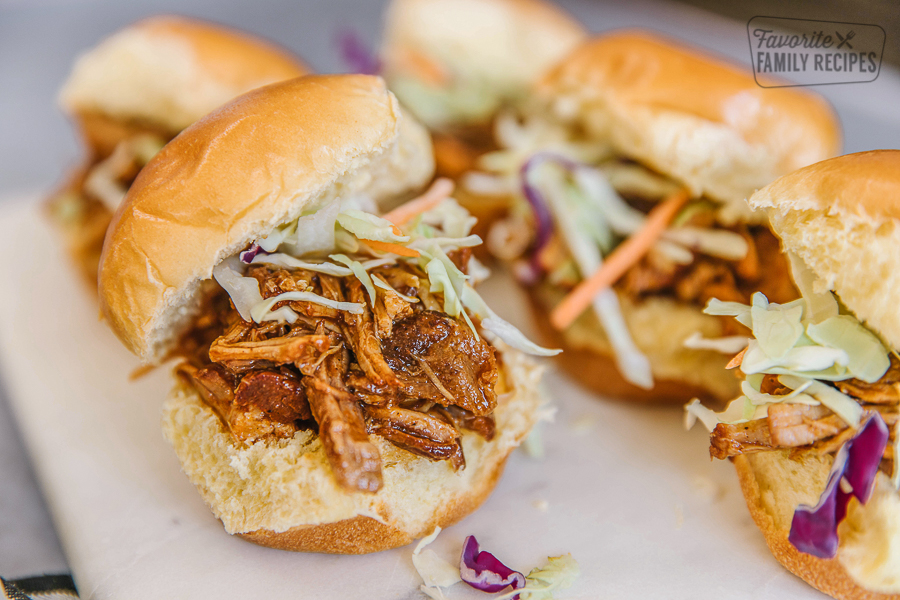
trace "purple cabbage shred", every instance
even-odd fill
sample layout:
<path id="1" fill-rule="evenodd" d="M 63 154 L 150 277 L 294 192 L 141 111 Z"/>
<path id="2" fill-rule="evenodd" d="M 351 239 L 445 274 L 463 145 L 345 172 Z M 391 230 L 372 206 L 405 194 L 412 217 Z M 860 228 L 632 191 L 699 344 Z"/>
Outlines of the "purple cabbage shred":
<path id="1" fill-rule="evenodd" d="M 264 254 L 269 254 L 258 245 L 258 244 L 254 242 L 248 250 L 242 251 L 239 255 L 240 261 L 246 264 L 250 264 L 257 255 L 261 253 Z"/>
<path id="2" fill-rule="evenodd" d="M 531 268 L 538 273 L 542 273 L 543 269 L 538 260 L 539 253 L 549 241 L 553 231 L 554 224 L 552 214 L 542 192 L 536 186 L 530 182 L 529 176 L 534 169 L 546 162 L 555 162 L 569 171 L 577 170 L 581 165 L 561 155 L 549 152 L 541 152 L 532 156 L 521 166 L 520 175 L 522 186 L 522 191 L 532 210 L 536 223 L 535 241 L 531 255 Z"/>
<path id="3" fill-rule="evenodd" d="M 347 28 L 338 33 L 337 43 L 341 58 L 347 67 L 354 73 L 373 75 L 379 75 L 382 71 L 382 63 L 378 57 L 363 41 L 355 30 Z"/>
<path id="4" fill-rule="evenodd" d="M 490 553 L 481 551 L 475 536 L 468 536 L 465 541 L 460 561 L 460 571 L 461 579 L 469 585 L 484 592 L 491 593 L 496 593 L 510 586 L 514 589 L 519 589 L 525 586 L 525 576 L 521 573 L 513 570 L 506 566 Z"/>
<path id="5" fill-rule="evenodd" d="M 794 514 L 788 539 L 799 551 L 824 559 L 836 557 L 839 542 L 837 528 L 846 516 L 848 503 L 851 497 L 856 497 L 864 505 L 870 497 L 878 469 L 889 438 L 888 428 L 881 416 L 875 412 L 861 427 L 856 435 L 845 443 L 837 453 L 824 491 L 815 507 L 799 505 Z"/>

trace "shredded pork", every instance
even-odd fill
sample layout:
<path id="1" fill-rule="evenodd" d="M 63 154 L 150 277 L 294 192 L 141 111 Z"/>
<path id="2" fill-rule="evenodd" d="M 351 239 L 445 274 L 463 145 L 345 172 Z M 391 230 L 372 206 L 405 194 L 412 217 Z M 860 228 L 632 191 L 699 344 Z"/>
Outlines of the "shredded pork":
<path id="1" fill-rule="evenodd" d="M 338 483 L 347 490 L 375 492 L 382 486 L 381 457 L 369 434 L 377 435 L 403 449 L 434 460 L 446 460 L 455 470 L 466 467 L 460 433 L 464 428 L 491 440 L 494 434 L 493 411 L 497 404 L 498 364 L 493 348 L 461 321 L 442 313 L 442 295 L 429 293 L 427 276 L 414 265 L 402 263 L 372 269 L 369 275 L 381 278 L 401 294 L 420 300 L 413 304 L 391 291 L 378 288 L 374 302 L 356 277 L 336 277 L 302 270 L 258 265 L 249 267 L 246 275 L 257 279 L 264 299 L 289 291 L 310 291 L 335 301 L 359 303 L 366 308 L 361 315 L 339 311 L 308 302 L 281 302 L 274 309 L 288 305 L 299 317 L 294 323 L 250 323 L 242 320 L 221 290 L 215 291 L 205 305 L 194 329 L 183 339 L 180 352 L 186 359 L 179 369 L 241 445 L 291 436 L 300 429 L 317 430 Z"/>
<path id="2" fill-rule="evenodd" d="M 768 406 L 766 418 L 735 424 L 719 423 L 710 435 L 710 455 L 723 460 L 740 454 L 779 448 L 789 448 L 797 452 L 811 451 L 821 454 L 830 454 L 835 452 L 851 437 L 855 434 L 855 430 L 824 405 L 773 403 Z M 835 382 L 834 386 L 860 403 L 866 415 L 877 411 L 891 429 L 891 440 L 895 439 L 894 429 L 900 415 L 900 396 L 896 390 L 900 381 L 900 361 L 892 353 L 890 368 L 880 380 L 871 384 L 855 379 Z M 766 375 L 760 387 L 761 392 L 778 396 L 789 394 L 791 390 L 780 384 L 775 375 Z M 881 466 L 889 475 L 892 471 L 893 445 L 889 443 Z"/>
<path id="3" fill-rule="evenodd" d="M 749 303 L 753 292 L 761 291 L 773 302 L 788 302 L 799 296 L 791 281 L 789 266 L 785 257 L 780 251 L 777 239 L 767 227 L 757 226 L 751 228 L 741 227 L 736 230 L 748 242 L 748 253 L 742 260 L 734 261 L 697 254 L 689 265 L 679 265 L 654 252 L 649 254 L 627 271 L 617 286 L 619 290 L 636 299 L 650 295 L 671 295 L 683 302 L 704 306 L 711 299 Z"/>

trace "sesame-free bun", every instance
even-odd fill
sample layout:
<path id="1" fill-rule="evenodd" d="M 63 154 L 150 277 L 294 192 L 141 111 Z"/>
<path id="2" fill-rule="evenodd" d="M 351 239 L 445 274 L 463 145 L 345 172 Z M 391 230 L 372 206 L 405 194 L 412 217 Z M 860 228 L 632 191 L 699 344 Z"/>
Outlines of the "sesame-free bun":
<path id="1" fill-rule="evenodd" d="M 182 132 L 143 168 L 109 226 L 100 265 L 99 286 L 102 312 L 123 343 L 146 362 L 156 362 L 164 355 L 197 312 L 201 282 L 211 278 L 214 266 L 279 226 L 341 197 L 364 194 L 379 202 L 426 184 L 434 170 L 429 134 L 401 108 L 379 77 L 360 75 L 306 76 L 251 91 L 213 112 Z"/>
<path id="2" fill-rule="evenodd" d="M 900 150 L 877 150 L 847 155 L 820 162 L 785 176 L 753 195 L 749 201 L 752 208 L 764 210 L 786 249 L 798 255 L 818 277 L 820 285 L 835 292 L 845 306 L 877 333 L 894 349 L 900 348 L 900 311 L 897 306 L 900 290 Z"/>
<path id="3" fill-rule="evenodd" d="M 774 556 L 790 571 L 821 591 L 840 600 L 898 600 L 900 593 L 900 498 L 887 477 L 882 472 L 877 475 L 873 494 L 864 506 L 854 499 L 850 503 L 847 517 L 838 528 L 840 544 L 837 556 L 833 559 L 825 560 L 798 551 L 788 540 L 793 513 L 799 504 L 815 506 L 827 480 L 833 457 L 809 452 L 790 459 L 791 450 L 777 450 L 735 456 L 733 460 L 749 510 Z"/>
<path id="4" fill-rule="evenodd" d="M 503 102 L 522 95 L 541 74 L 585 38 L 586 33 L 582 25 L 551 3 L 543 0 L 393 0 L 388 8 L 382 53 L 385 76 L 404 104 L 409 106 L 428 126 L 445 126 L 487 120 Z M 414 80 L 426 88 L 454 88 L 460 91 L 468 90 L 470 97 L 459 104 L 469 104 L 474 96 L 481 98 L 476 109 L 434 111 L 418 94 L 403 93 L 402 78 Z"/>
<path id="5" fill-rule="evenodd" d="M 157 16 L 140 21 L 117 32 L 79 58 L 60 93 L 60 102 L 66 111 L 94 123 L 97 115 L 116 121 L 147 125 L 174 134 L 234 97 L 257 87 L 306 74 L 310 71 L 301 61 L 286 51 L 251 35 L 202 21 L 175 16 Z"/>
<path id="6" fill-rule="evenodd" d="M 747 217 L 739 210 L 747 196 L 780 176 L 834 155 L 840 150 L 840 127 L 832 110 L 819 96 L 796 88 L 761 88 L 749 69 L 742 69 L 698 49 L 688 47 L 647 32 L 625 31 L 593 38 L 579 46 L 538 82 L 536 93 L 557 117 L 585 128 L 589 136 L 608 139 L 615 150 L 679 181 L 697 196 L 703 195 L 735 206 L 732 218 Z"/>
<path id="7" fill-rule="evenodd" d="M 370 435 L 383 460 L 383 487 L 375 494 L 347 492 L 337 485 L 318 435 L 309 431 L 298 431 L 292 439 L 257 443 L 248 447 L 238 446 L 212 410 L 201 401 L 194 389 L 183 384 L 177 385 L 164 407 L 163 432 L 174 447 L 184 470 L 227 531 L 259 544 L 286 550 L 351 554 L 369 553 L 405 545 L 433 531 L 436 526 L 446 527 L 475 510 L 489 495 L 500 476 L 509 453 L 518 446 L 538 419 L 540 369 L 518 352 L 504 347 L 502 351 L 504 376 L 512 391 L 499 396 L 494 416 L 497 430 L 491 442 L 464 429 L 461 438 L 467 466 L 456 473 L 447 461 L 434 461 L 402 450 L 377 435 Z"/>
<path id="8" fill-rule="evenodd" d="M 724 403 L 740 393 L 740 383 L 733 372 L 724 369 L 730 357 L 714 351 L 684 348 L 684 340 L 698 331 L 708 339 L 723 335 L 721 319 L 701 313 L 701 308 L 664 297 L 652 297 L 636 302 L 623 295 L 619 299 L 623 317 L 636 346 L 649 359 L 655 386 L 649 390 L 633 385 L 624 379 L 615 363 L 613 349 L 602 327 L 592 311 L 586 311 L 566 330 L 559 332 L 551 324 L 548 317 L 551 308 L 559 302 L 562 294 L 547 284 L 528 288 L 533 317 L 547 346 L 564 349 L 557 359 L 557 364 L 582 385 L 596 393 L 611 399 L 663 404 L 683 404 L 696 396 L 714 403 Z"/>

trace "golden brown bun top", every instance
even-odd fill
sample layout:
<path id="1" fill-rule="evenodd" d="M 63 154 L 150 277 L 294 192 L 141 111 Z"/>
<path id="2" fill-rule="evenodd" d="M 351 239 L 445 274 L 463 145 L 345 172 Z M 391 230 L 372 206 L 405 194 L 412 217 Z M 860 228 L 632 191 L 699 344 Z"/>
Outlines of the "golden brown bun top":
<path id="1" fill-rule="evenodd" d="M 834 291 L 845 305 L 877 332 L 895 349 L 900 348 L 900 242 L 900 150 L 876 150 L 842 156 L 817 163 L 782 177 L 753 195 L 749 201 L 751 208 L 766 210 L 775 232 L 781 237 L 785 248 L 796 253 L 820 279 L 822 285 Z"/>
<path id="2" fill-rule="evenodd" d="M 834 154 L 840 146 L 840 133 L 833 111 L 819 96 L 794 88 L 761 88 L 750 71 L 737 68 L 701 51 L 641 32 L 624 32 L 596 38 L 582 45 L 543 80 L 544 85 L 568 87 L 573 85 L 589 87 L 603 93 L 614 94 L 621 102 L 693 115 L 706 120 L 727 125 L 740 132 L 745 139 L 753 143 L 775 143 L 774 138 L 786 138 L 794 142 L 791 164 L 785 166 L 789 171 Z"/>
<path id="3" fill-rule="evenodd" d="M 125 121 L 149 122 L 175 133 L 237 95 L 263 85 L 307 74 L 311 71 L 301 60 L 271 43 L 242 32 L 199 20 L 163 15 L 142 20 L 119 31 L 79 58 L 60 94 L 61 105 L 70 113 L 99 113 Z"/>
<path id="4" fill-rule="evenodd" d="M 625 31 L 594 38 L 580 46 L 543 78 L 536 89 L 540 96 L 555 99 L 564 98 L 577 101 L 581 118 L 589 122 L 620 121 L 606 126 L 627 132 L 611 135 L 619 150 L 681 180 L 698 193 L 712 192 L 717 199 L 743 201 L 754 190 L 791 171 L 835 155 L 841 147 L 840 127 L 830 106 L 818 96 L 797 88 L 762 88 L 756 84 L 752 72 L 727 63 L 700 50 L 687 47 L 647 32 Z M 697 179 L 726 179 L 730 170 L 739 181 L 708 183 Z M 684 146 L 675 147 L 683 137 L 691 155 L 685 156 Z M 708 165 L 719 165 L 718 172 Z"/>
<path id="5" fill-rule="evenodd" d="M 900 150 L 875 150 L 845 155 L 820 162 L 798 170 L 777 180 L 753 196 L 750 203 L 756 208 L 772 208 L 778 212 L 812 210 L 837 214 L 843 217 L 864 219 L 880 223 L 888 219 L 895 220 L 900 219 Z"/>
<path id="6" fill-rule="evenodd" d="M 356 75 L 302 77 L 251 91 L 201 119 L 176 137 L 142 170 L 113 219 L 106 238 L 98 276 L 102 311 L 121 340 L 146 361 L 157 361 L 174 342 L 197 310 L 199 282 L 210 278 L 214 265 L 283 224 L 339 198 L 361 193 L 380 201 L 426 183 L 434 172 L 429 138 L 421 126 L 400 110 L 398 103 L 379 77 Z"/>

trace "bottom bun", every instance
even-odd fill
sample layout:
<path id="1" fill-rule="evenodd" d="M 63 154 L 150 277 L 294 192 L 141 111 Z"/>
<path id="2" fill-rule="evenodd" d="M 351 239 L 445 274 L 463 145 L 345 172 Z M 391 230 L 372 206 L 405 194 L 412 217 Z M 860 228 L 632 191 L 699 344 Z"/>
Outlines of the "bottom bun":
<path id="1" fill-rule="evenodd" d="M 733 460 L 748 507 L 756 524 L 763 533 L 770 550 L 784 567 L 817 589 L 840 600 L 898 600 L 900 591 L 900 498 L 887 477 L 879 472 L 872 495 L 865 506 L 851 499 L 847 517 L 838 530 L 840 542 L 837 558 L 821 559 L 797 550 L 788 539 L 792 517 L 799 504 L 816 505 L 827 480 L 834 457 L 805 453 L 791 460 L 789 450 L 777 450 L 735 456 Z"/>
<path id="2" fill-rule="evenodd" d="M 462 440 L 467 467 L 456 473 L 446 461 L 433 461 L 403 450 L 377 436 L 369 436 L 382 456 L 383 486 L 377 493 L 347 492 L 338 487 L 317 434 L 300 430 L 290 439 L 244 447 L 236 445 L 218 417 L 188 385 L 178 384 L 163 408 L 163 431 L 182 463 L 183 469 L 228 532 L 261 545 L 287 550 L 347 554 L 362 554 L 403 546 L 439 527 L 446 527 L 474 511 L 490 494 L 501 474 L 508 454 L 523 440 L 538 419 L 540 369 L 515 350 L 503 350 L 504 377 L 512 391 L 500 396 L 494 415 L 497 430 L 490 443 L 474 433 L 464 430 Z"/>
<path id="3" fill-rule="evenodd" d="M 715 405 L 720 405 L 740 394 L 740 383 L 733 373 L 724 369 L 731 357 L 713 351 L 688 349 L 683 347 L 684 340 L 697 331 L 709 339 L 723 335 L 722 321 L 718 318 L 703 314 L 699 308 L 664 297 L 653 297 L 637 302 L 619 295 L 623 316 L 636 345 L 649 358 L 654 379 L 654 388 L 647 390 L 631 384 L 623 378 L 616 365 L 611 346 L 597 318 L 591 311 L 587 311 L 563 333 L 554 329 L 549 322 L 549 313 L 561 298 L 561 294 L 547 285 L 528 288 L 534 318 L 547 345 L 565 350 L 557 360 L 562 369 L 587 388 L 611 399 L 653 403 L 682 404 L 696 397 Z"/>

